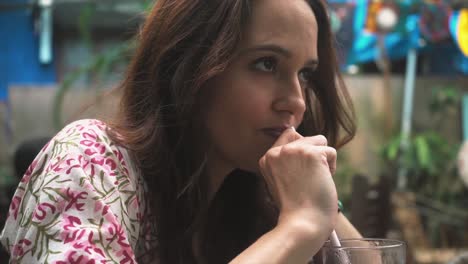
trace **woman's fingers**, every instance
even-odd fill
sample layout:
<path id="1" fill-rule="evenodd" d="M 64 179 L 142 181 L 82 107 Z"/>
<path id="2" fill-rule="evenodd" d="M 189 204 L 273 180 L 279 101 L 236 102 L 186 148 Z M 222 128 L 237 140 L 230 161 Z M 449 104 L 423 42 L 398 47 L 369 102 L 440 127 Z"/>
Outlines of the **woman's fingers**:
<path id="1" fill-rule="evenodd" d="M 331 174 L 334 175 L 336 171 L 337 163 L 337 154 L 336 149 L 328 146 L 328 141 L 326 137 L 322 135 L 318 135 L 314 136 L 304 137 L 297 132 L 293 127 L 292 127 L 285 130 L 276 141 L 270 150 L 268 156 L 273 157 L 278 157 L 285 146 L 291 147 L 295 147 L 316 148 L 312 151 L 317 151 L 322 153 L 321 159 L 323 164 L 326 164 L 329 168 Z M 264 155 L 259 161 L 261 169 L 265 169 L 266 161 Z"/>
<path id="2" fill-rule="evenodd" d="M 295 141 L 300 140 L 302 142 L 314 145 L 321 146 L 326 146 L 328 145 L 328 141 L 326 137 L 322 135 L 320 135 L 304 137 L 297 132 L 296 131 L 296 130 L 292 127 L 285 130 L 284 131 L 276 141 L 273 145 L 272 148 L 282 146 Z"/>
<path id="3" fill-rule="evenodd" d="M 332 176 L 335 174 L 337 165 L 337 152 L 335 148 L 327 146 L 314 145 L 308 144 L 304 144 L 303 140 L 299 140 L 292 143 L 286 145 L 273 148 L 268 151 L 259 161 L 260 169 L 266 169 L 267 167 L 268 160 L 273 163 L 280 162 L 282 155 L 286 158 L 285 162 L 294 162 L 298 158 L 303 155 L 307 155 L 310 162 L 313 162 L 313 160 L 320 162 L 328 167 Z"/>
<path id="4" fill-rule="evenodd" d="M 337 153 L 336 149 L 326 146 L 318 146 L 317 148 L 322 154 L 323 158 L 323 162 L 329 167 L 331 175 L 334 175 L 336 171 L 336 167 Z"/>
<path id="5" fill-rule="evenodd" d="M 336 216 L 337 199 L 336 188 L 334 183 L 332 177 L 336 170 L 336 159 L 337 155 L 336 150 L 332 147 L 327 146 L 327 139 L 321 135 L 309 137 L 303 137 L 292 129 L 287 129 L 278 139 L 273 147 L 267 151 L 263 157 L 259 160 L 260 171 L 264 177 L 268 189 L 274 201 L 277 205 L 283 215 L 300 215 L 308 217 L 312 216 L 315 217 L 319 216 L 317 221 L 324 225 L 329 224 L 333 225 L 333 220 Z"/>
<path id="6" fill-rule="evenodd" d="M 296 150 L 302 149 L 306 152 L 313 153 L 320 153 L 321 155 L 322 162 L 328 166 L 332 175 L 336 172 L 337 162 L 337 152 L 335 148 L 327 146 L 327 139 L 321 135 L 317 135 L 319 136 L 304 137 L 288 144 L 287 146 L 282 146 L 288 149 L 298 149 Z M 273 152 L 278 154 L 281 150 L 280 148 L 276 148 Z"/>
<path id="7" fill-rule="evenodd" d="M 326 137 L 322 135 L 315 135 L 317 136 L 304 137 L 304 138 L 300 140 L 310 144 L 320 146 L 326 146 L 328 145 L 328 141 Z"/>
<path id="8" fill-rule="evenodd" d="M 297 133 L 293 127 L 292 127 L 283 131 L 283 132 L 273 145 L 272 148 L 273 148 L 285 145 L 289 143 L 297 140 L 302 138 L 302 136 L 298 133 Z"/>

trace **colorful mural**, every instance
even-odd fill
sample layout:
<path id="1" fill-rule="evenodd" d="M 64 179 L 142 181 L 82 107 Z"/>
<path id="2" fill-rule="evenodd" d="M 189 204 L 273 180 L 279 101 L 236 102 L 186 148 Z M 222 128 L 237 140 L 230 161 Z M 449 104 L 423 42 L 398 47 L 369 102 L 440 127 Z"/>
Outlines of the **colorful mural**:
<path id="1" fill-rule="evenodd" d="M 382 44 L 379 48 L 379 41 L 383 42 L 383 47 L 387 56 L 392 60 L 404 59 L 407 55 L 409 49 L 417 49 L 420 54 L 433 57 L 434 50 L 445 53 L 445 56 L 439 56 L 438 59 L 443 58 L 446 62 L 438 60 L 438 63 L 448 67 L 451 71 L 444 67 L 442 72 L 433 72 L 442 74 L 455 73 L 468 74 L 468 9 L 452 9 L 448 1 L 436 0 L 403 0 L 397 1 L 361 0 L 343 1 L 328 1 L 333 24 L 341 56 L 340 60 L 343 66 L 377 61 L 382 54 Z M 440 68 L 434 65 L 434 71 Z"/>

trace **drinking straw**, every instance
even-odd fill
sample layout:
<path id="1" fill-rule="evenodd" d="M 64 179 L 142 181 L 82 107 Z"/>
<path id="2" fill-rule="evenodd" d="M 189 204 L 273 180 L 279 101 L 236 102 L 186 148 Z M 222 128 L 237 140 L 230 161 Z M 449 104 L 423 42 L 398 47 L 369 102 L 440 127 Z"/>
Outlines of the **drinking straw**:
<path id="1" fill-rule="evenodd" d="M 332 246 L 335 247 L 341 247 L 341 243 L 340 243 L 339 239 L 335 230 L 333 230 L 329 238 Z"/>
<path id="2" fill-rule="evenodd" d="M 351 264 L 351 262 L 348 257 L 346 252 L 341 250 L 341 244 L 335 230 L 333 230 L 330 236 L 330 241 L 333 250 L 336 250 L 335 254 L 331 254 L 327 252 L 326 257 L 326 264 Z"/>

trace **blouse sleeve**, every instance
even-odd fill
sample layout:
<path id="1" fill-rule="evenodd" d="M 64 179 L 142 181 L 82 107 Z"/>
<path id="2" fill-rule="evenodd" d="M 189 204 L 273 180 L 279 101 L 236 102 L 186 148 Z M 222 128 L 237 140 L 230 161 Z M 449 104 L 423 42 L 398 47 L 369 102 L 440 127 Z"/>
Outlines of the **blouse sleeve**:
<path id="1" fill-rule="evenodd" d="M 134 252 L 139 235 L 141 217 L 139 206 L 138 184 L 131 178 L 122 154 L 105 134 L 105 124 L 96 120 L 80 120 L 69 125 L 60 132 L 44 147 L 28 169 L 21 181 L 12 200 L 4 229 L 1 236 L 1 241 L 10 254 L 12 263 L 136 263 Z"/>

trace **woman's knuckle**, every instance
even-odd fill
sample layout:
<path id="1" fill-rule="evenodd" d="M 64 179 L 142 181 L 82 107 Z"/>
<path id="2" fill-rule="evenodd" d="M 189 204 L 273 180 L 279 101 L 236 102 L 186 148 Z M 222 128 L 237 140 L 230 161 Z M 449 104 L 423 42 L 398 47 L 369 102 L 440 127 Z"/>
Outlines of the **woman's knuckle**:
<path id="1" fill-rule="evenodd" d="M 320 153 L 314 149 L 313 148 L 311 149 L 306 149 L 302 150 L 302 156 L 303 156 L 308 159 L 311 160 L 318 159 L 316 158 L 320 156 Z"/>
<path id="2" fill-rule="evenodd" d="M 328 145 L 328 141 L 326 137 L 323 135 L 318 135 L 316 136 L 318 141 L 322 144 L 324 145 Z"/>
<path id="3" fill-rule="evenodd" d="M 293 155 L 297 152 L 297 148 L 294 146 L 290 145 L 286 145 L 281 148 L 281 155 L 288 156 Z"/>
<path id="4" fill-rule="evenodd" d="M 260 167 L 265 167 L 266 163 L 266 156 L 264 156 L 260 158 L 259 162 L 258 162 Z"/>
<path id="5" fill-rule="evenodd" d="M 269 150 L 267 152 L 264 156 L 266 161 L 268 162 L 269 161 L 277 159 L 279 155 L 279 150 L 276 146 L 275 148 L 272 148 Z"/>

